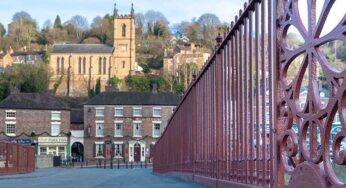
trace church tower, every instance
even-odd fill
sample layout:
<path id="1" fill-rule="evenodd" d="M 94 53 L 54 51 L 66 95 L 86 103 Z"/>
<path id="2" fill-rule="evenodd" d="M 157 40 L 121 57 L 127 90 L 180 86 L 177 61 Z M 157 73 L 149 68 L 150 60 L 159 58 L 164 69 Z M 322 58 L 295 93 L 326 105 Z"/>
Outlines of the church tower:
<path id="1" fill-rule="evenodd" d="M 133 3 L 131 6 L 131 14 L 120 15 L 117 8 L 115 3 L 114 10 L 114 64 L 115 74 L 118 78 L 122 79 L 130 74 L 134 73 L 136 64 L 135 38 L 135 27 L 134 12 Z"/>

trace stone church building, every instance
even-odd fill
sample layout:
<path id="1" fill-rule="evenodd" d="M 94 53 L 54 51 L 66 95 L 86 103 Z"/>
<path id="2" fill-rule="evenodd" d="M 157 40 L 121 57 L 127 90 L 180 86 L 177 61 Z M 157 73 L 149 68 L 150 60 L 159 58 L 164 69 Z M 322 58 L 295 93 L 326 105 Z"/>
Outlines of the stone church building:
<path id="1" fill-rule="evenodd" d="M 87 96 L 89 90 L 95 87 L 98 78 L 101 80 L 101 90 L 104 91 L 110 80 L 113 76 L 123 79 L 130 74 L 134 73 L 136 67 L 135 58 L 135 34 L 134 11 L 132 4 L 131 13 L 126 15 L 119 15 L 115 4 L 114 11 L 114 42 L 113 46 L 102 44 L 55 44 L 52 49 L 50 61 L 50 66 L 53 72 L 49 87 L 52 90 L 57 87 L 56 94 L 62 96 Z"/>

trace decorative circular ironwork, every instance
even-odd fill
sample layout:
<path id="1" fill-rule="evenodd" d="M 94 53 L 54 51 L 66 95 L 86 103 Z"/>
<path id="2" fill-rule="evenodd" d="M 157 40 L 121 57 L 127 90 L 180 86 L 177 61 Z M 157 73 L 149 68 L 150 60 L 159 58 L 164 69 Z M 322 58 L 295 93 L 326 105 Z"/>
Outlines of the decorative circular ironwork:
<path id="1" fill-rule="evenodd" d="M 280 111 L 280 116 L 286 121 L 284 134 L 281 137 L 281 156 L 286 172 L 292 175 L 300 165 L 307 164 L 317 167 L 316 173 L 327 174 L 326 180 L 332 185 L 336 187 L 346 186 L 336 176 L 330 162 L 330 145 L 332 124 L 335 116 L 338 112 L 341 120 L 341 132 L 338 133 L 333 141 L 332 147 L 332 151 L 335 162 L 340 165 L 346 165 L 346 151 L 342 151 L 340 147 L 342 140 L 346 138 L 346 82 L 343 81 L 346 77 L 346 70 L 342 71 L 337 70 L 331 66 L 327 59 L 320 49 L 321 46 L 329 42 L 337 40 L 346 42 L 346 14 L 335 28 L 322 37 L 321 34 L 330 11 L 336 0 L 325 0 L 320 15 L 316 15 L 316 0 L 305 0 L 308 4 L 308 20 L 307 29 L 304 25 L 298 7 L 298 2 L 303 0 L 283 0 L 281 15 L 279 22 L 278 38 L 282 39 L 280 43 L 280 83 L 283 94 L 281 104 L 285 104 L 287 112 L 285 116 Z M 321 103 L 317 73 L 317 66 L 321 67 L 325 77 L 330 97 L 326 105 Z M 287 39 L 287 35 L 290 27 L 294 27 L 304 39 L 304 43 L 295 49 L 288 48 Z M 295 78 L 290 82 L 287 75 L 289 68 L 298 56 L 303 56 L 303 58 Z M 299 106 L 299 98 L 304 78 L 307 72 L 308 77 L 306 82 L 307 88 L 307 95 L 304 107 Z M 311 130 L 308 136 L 308 129 L 313 130 L 321 130 L 314 137 Z M 298 127 L 298 133 L 292 128 L 295 121 Z M 290 169 L 289 162 L 290 161 L 294 169 Z M 298 160 L 292 159 L 298 156 Z"/>

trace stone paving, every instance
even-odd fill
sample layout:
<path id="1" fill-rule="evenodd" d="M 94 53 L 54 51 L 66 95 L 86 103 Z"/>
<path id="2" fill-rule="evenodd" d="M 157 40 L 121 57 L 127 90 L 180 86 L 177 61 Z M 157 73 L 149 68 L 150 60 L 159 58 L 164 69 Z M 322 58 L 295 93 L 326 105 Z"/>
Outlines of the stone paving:
<path id="1" fill-rule="evenodd" d="M 67 188 L 138 188 L 162 188 L 160 187 L 169 188 L 199 188 L 204 186 L 190 182 L 185 181 L 175 178 L 163 176 L 155 175 L 152 173 L 152 169 L 103 169 L 88 168 L 78 169 L 73 169 L 54 168 L 50 169 L 40 169 L 35 171 L 34 173 L 0 177 L 0 188 Z"/>

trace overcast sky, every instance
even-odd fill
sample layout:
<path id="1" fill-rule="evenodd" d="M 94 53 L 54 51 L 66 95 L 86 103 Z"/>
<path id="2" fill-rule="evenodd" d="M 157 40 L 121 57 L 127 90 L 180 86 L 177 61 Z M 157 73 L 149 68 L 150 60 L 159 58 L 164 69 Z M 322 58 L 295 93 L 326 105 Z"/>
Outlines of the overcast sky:
<path id="1" fill-rule="evenodd" d="M 230 22 L 243 6 L 243 3 L 249 0 L 131 0 L 59 0 L 0 0 L 0 22 L 6 25 L 10 23 L 14 14 L 19 11 L 26 11 L 38 22 L 40 27 L 49 18 L 53 23 L 56 15 L 60 15 L 63 23 L 68 20 L 73 16 L 78 14 L 87 18 L 90 25 L 94 17 L 99 16 L 103 16 L 108 13 L 112 13 L 113 11 L 114 2 L 117 3 L 120 14 L 126 14 L 130 12 L 131 2 L 134 3 L 135 12 L 140 12 L 144 13 L 149 10 L 161 11 L 167 18 L 171 24 L 178 23 L 182 21 L 190 21 L 193 17 L 197 18 L 204 13 L 212 13 L 217 15 L 221 21 Z M 345 14 L 345 0 L 337 0 L 331 11 L 333 15 L 329 16 L 326 23 L 327 27 L 331 29 L 338 23 Z M 301 15 L 306 17 L 307 13 L 307 7 L 306 2 L 309 0 L 300 0 L 299 5 L 302 9 Z M 317 11 L 321 10 L 324 0 L 320 0 L 318 1 Z"/>

